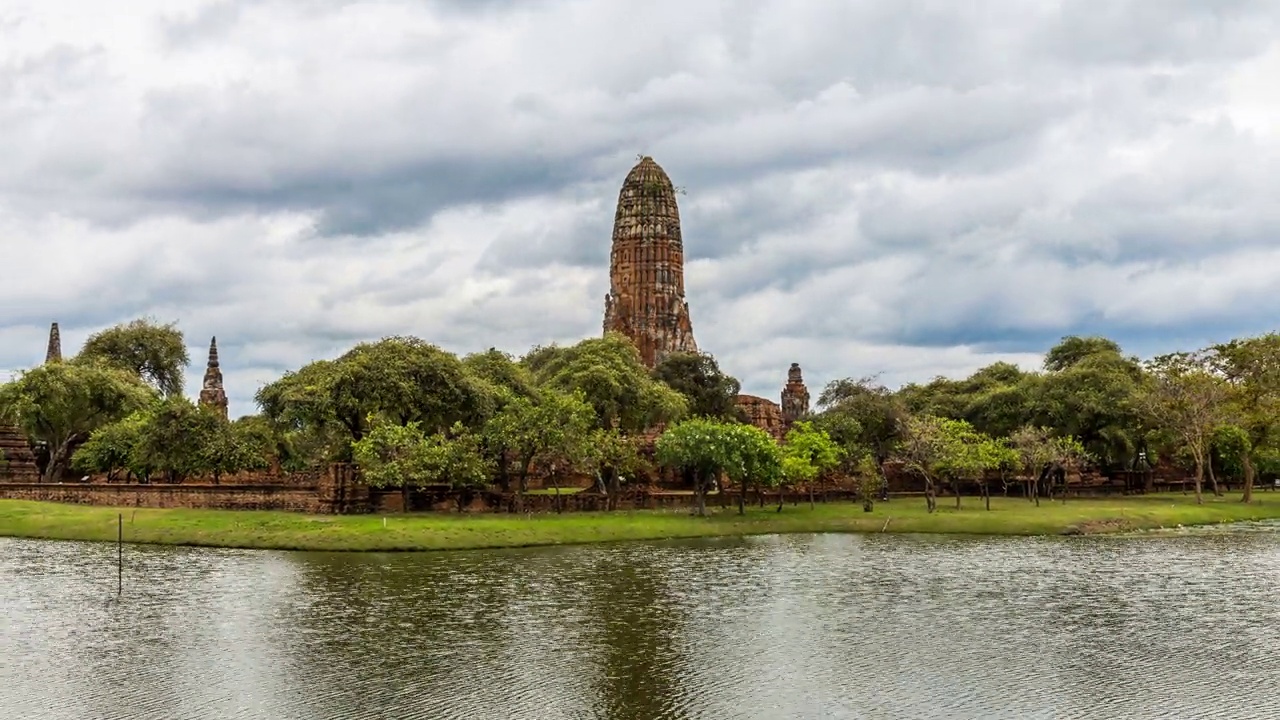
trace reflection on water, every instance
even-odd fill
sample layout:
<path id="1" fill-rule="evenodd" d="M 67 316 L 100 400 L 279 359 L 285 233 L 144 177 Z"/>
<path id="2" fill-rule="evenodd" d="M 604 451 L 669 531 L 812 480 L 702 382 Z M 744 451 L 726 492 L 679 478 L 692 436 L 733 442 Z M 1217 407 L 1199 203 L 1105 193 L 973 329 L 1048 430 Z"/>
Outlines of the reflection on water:
<path id="1" fill-rule="evenodd" d="M 261 718 L 278 719 L 413 718 L 452 719 L 903 718 L 1280 718 L 1280 696 L 1270 689 L 1280 665 L 1280 534 L 1258 533 L 1139 538 L 970 539 L 839 535 L 772 537 L 513 551 L 404 555 L 320 554 L 126 547 L 125 596 L 117 603 L 114 546 L 0 539 L 0 718 L 111 719 Z"/>

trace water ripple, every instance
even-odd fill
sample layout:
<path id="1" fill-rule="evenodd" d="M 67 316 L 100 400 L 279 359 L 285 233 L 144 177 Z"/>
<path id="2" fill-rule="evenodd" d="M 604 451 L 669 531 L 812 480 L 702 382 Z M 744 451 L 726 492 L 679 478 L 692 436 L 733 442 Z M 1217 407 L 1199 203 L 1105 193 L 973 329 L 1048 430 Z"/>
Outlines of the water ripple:
<path id="1" fill-rule="evenodd" d="M 0 717 L 60 720 L 311 719 L 616 720 L 856 718 L 1127 719 L 1280 717 L 1280 697 L 1265 690 L 1280 667 L 1280 614 L 1275 599 L 1280 580 L 1280 534 L 1253 526 L 1246 532 L 1196 531 L 1123 538 L 998 539 L 836 535 L 767 537 L 514 551 L 416 555 L 311 554 L 126 547 L 125 597 L 117 599 L 114 546 L 0 539 Z"/>

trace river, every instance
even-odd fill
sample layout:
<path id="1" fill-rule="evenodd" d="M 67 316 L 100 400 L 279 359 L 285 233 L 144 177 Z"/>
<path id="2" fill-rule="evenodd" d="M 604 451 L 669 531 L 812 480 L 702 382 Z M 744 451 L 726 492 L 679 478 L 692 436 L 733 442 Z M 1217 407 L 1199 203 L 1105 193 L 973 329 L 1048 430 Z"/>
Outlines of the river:
<path id="1" fill-rule="evenodd" d="M 1280 533 L 1254 532 L 1166 537 L 1002 538 L 818 535 L 429 554 L 322 554 L 125 546 L 124 596 L 116 601 L 115 546 L 0 538 L 0 718 L 90 720 L 429 718 L 433 720 L 675 719 L 926 718 L 1280 718 Z"/>

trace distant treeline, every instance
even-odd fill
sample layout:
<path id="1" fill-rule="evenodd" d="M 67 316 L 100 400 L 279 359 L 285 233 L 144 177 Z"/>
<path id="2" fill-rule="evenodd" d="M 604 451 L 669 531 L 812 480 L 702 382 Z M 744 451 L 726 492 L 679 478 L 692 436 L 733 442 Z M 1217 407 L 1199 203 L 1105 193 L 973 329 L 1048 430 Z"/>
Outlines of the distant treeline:
<path id="1" fill-rule="evenodd" d="M 44 479 L 58 479 L 71 470 L 145 482 L 181 480 L 261 468 L 305 469 L 331 462 L 357 462 L 370 484 L 406 488 L 445 483 L 461 489 L 493 485 L 520 495 L 536 470 L 555 481 L 569 473 L 595 476 L 599 490 L 616 498 L 626 481 L 668 469 L 702 494 L 719 483 L 806 486 L 834 474 L 859 479 L 869 507 L 887 461 L 896 460 L 926 479 L 931 509 L 938 485 L 975 481 L 994 470 L 1024 479 L 1087 465 L 1105 471 L 1139 469 L 1163 461 L 1182 465 L 1213 486 L 1224 476 L 1242 480 L 1247 498 L 1256 473 L 1280 470 L 1275 417 L 1280 401 L 1280 335 L 1271 334 L 1141 361 L 1103 337 L 1067 337 L 1047 352 L 1042 371 L 1030 372 L 999 362 L 960 380 L 941 378 L 892 390 L 869 378 L 835 380 L 822 389 L 814 413 L 796 424 L 781 445 L 740 417 L 734 400 L 741 387 L 708 354 L 672 354 L 650 372 L 626 337 L 612 334 L 566 346 L 535 347 L 520 359 L 493 349 L 460 357 L 415 337 L 395 337 L 359 344 L 336 359 L 312 362 L 259 389 L 255 397 L 261 412 L 231 422 L 181 396 L 189 356 L 179 328 L 143 319 L 97 332 L 74 357 L 28 370 L 0 387 L 0 422 L 18 426 L 45 451 Z"/>

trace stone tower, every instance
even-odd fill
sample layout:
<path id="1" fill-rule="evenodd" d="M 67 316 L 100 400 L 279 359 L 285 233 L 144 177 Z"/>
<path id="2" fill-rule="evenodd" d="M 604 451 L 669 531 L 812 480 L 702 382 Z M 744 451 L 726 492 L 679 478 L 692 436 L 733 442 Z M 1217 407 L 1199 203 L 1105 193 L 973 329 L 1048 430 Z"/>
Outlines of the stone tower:
<path id="1" fill-rule="evenodd" d="M 60 362 L 62 359 L 60 333 L 58 322 L 52 322 L 47 346 L 45 363 Z"/>
<path id="2" fill-rule="evenodd" d="M 653 367 L 670 352 L 697 352 L 684 293 L 682 237 L 674 187 L 666 173 L 651 157 L 645 156 L 629 172 L 620 190 L 613 230 L 610 269 L 610 290 L 605 299 L 604 332 L 622 332 L 635 343 L 646 366 Z"/>
<path id="3" fill-rule="evenodd" d="M 788 380 L 781 393 L 781 407 L 784 425 L 789 428 L 791 424 L 809 412 L 810 394 L 803 380 L 802 371 L 798 363 L 792 362 L 788 371 Z"/>
<path id="4" fill-rule="evenodd" d="M 215 335 L 212 339 L 209 350 L 207 368 L 204 375 L 202 387 L 199 396 L 199 404 L 213 409 L 219 413 L 224 419 L 228 417 L 228 402 L 223 383 L 223 376 L 220 368 Z"/>

